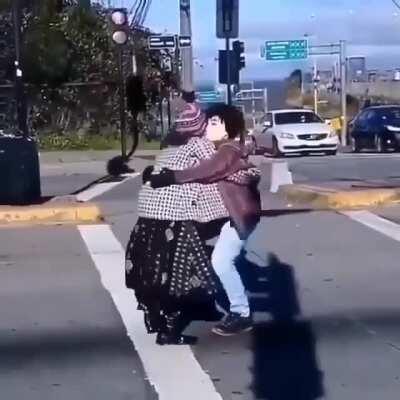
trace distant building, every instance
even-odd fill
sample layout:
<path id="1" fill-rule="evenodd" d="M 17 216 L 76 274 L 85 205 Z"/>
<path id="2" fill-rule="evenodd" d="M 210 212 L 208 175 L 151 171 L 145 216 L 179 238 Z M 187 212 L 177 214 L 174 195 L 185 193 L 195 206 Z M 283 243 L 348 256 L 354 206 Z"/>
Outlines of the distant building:
<path id="1" fill-rule="evenodd" d="M 364 57 L 349 57 L 347 61 L 347 76 L 349 81 L 354 82 L 365 82 L 367 79 L 366 62 L 366 58 Z"/>
<path id="2" fill-rule="evenodd" d="M 392 70 L 386 70 L 384 71 L 379 71 L 378 75 L 377 76 L 377 80 L 380 81 L 384 81 L 384 82 L 388 81 L 392 81 L 394 76 L 394 71 Z"/>

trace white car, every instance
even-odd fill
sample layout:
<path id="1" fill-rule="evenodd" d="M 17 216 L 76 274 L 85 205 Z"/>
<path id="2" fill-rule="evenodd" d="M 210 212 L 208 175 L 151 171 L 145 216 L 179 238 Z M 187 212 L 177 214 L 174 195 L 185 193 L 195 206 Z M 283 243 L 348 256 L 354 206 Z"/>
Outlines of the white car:
<path id="1" fill-rule="evenodd" d="M 313 152 L 318 153 L 322 152 L 328 155 L 335 155 L 337 151 L 339 143 L 338 137 L 335 131 L 316 114 L 312 110 L 300 109 L 289 109 L 285 110 L 278 110 L 267 113 L 256 126 L 251 136 L 255 142 L 257 150 L 271 153 L 275 157 L 296 153 L 308 154 Z"/>

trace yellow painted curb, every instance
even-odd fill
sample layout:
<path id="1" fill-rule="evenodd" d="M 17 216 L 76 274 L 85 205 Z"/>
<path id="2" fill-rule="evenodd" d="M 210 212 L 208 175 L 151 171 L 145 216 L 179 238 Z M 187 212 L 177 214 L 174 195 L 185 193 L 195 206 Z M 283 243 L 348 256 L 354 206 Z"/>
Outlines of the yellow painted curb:
<path id="1" fill-rule="evenodd" d="M 376 189 L 354 190 L 336 190 L 333 188 L 328 188 L 316 186 L 302 185 L 285 185 L 280 188 L 280 192 L 284 194 L 290 202 L 308 204 L 317 209 L 341 209 L 364 208 L 396 203 L 400 202 L 400 189 Z"/>
<path id="2" fill-rule="evenodd" d="M 63 203 L 52 202 L 41 205 L 25 206 L 0 206 L 0 225 L 20 223 L 32 225 L 37 224 L 71 223 L 93 223 L 102 221 L 103 217 L 100 209 L 96 204 L 90 203 L 80 203 L 76 202 L 72 203 Z"/>

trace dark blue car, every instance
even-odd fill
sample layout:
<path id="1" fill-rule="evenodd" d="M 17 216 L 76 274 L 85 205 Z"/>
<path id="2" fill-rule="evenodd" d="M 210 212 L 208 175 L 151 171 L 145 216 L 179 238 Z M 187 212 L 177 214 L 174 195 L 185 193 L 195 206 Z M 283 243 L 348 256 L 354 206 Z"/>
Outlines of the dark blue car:
<path id="1" fill-rule="evenodd" d="M 358 152 L 364 149 L 372 149 L 378 152 L 385 152 L 389 150 L 400 151 L 400 106 L 396 105 L 394 106 L 376 106 L 367 108 L 361 111 L 353 120 L 350 124 L 350 140 L 353 152 Z"/>

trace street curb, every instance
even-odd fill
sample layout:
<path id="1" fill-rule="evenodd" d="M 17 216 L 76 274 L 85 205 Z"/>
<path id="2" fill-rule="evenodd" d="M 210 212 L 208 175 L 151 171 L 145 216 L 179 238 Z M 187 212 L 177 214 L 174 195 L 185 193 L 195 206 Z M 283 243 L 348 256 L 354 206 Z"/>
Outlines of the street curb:
<path id="1" fill-rule="evenodd" d="M 99 207 L 93 203 L 81 203 L 77 202 L 71 203 L 60 203 L 54 202 L 41 205 L 25 206 L 0 206 L 0 226 L 15 224 L 34 225 L 57 224 L 74 224 L 97 223 L 103 221 L 102 213 Z"/>
<path id="2" fill-rule="evenodd" d="M 371 207 L 396 203 L 400 202 L 400 189 L 386 188 L 358 190 L 340 190 L 311 185 L 295 185 L 285 185 L 281 187 L 279 191 L 287 197 L 288 201 L 295 203 L 307 204 L 316 209 L 350 209 Z"/>

